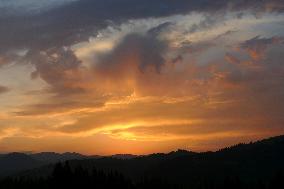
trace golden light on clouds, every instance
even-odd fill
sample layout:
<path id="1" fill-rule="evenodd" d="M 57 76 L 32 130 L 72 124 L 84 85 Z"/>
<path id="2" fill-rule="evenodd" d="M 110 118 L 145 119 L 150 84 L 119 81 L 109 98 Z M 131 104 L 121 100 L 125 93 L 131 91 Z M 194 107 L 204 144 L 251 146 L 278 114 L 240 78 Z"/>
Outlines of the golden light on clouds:
<path id="1" fill-rule="evenodd" d="M 283 105 L 283 78 L 284 68 L 282 62 L 284 40 L 280 33 L 275 34 L 269 29 L 273 26 L 278 27 L 278 23 L 283 20 L 283 15 L 265 15 L 257 19 L 255 15 L 214 15 L 214 20 L 200 13 L 172 16 L 162 18 L 132 19 L 116 25 L 111 24 L 83 42 L 78 42 L 69 46 L 29 49 L 14 57 L 9 65 L 1 63 L 9 58 L 0 56 L 0 87 L 7 90 L 0 91 L 0 151 L 75 151 L 87 154 L 100 154 L 129 153 L 140 154 L 171 151 L 180 148 L 199 151 L 213 150 L 240 142 L 245 142 L 279 134 L 284 132 Z"/>

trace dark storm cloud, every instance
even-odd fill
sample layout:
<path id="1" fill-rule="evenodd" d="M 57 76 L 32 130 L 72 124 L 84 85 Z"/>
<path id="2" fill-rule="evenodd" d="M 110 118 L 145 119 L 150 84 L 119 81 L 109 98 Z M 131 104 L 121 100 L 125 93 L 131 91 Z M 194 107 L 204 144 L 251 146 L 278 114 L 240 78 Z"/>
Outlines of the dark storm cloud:
<path id="1" fill-rule="evenodd" d="M 0 94 L 8 92 L 10 89 L 8 87 L 2 86 L 0 84 Z"/>
<path id="2" fill-rule="evenodd" d="M 130 0 L 79 0 L 46 11 L 31 15 L 22 15 L 4 16 L 5 9 L 0 14 L 0 52 L 6 51 L 12 48 L 38 48 L 43 49 L 55 46 L 68 46 L 80 41 L 87 40 L 90 35 L 95 35 L 98 30 L 107 26 L 109 22 L 118 23 L 132 19 L 168 16 L 178 14 L 186 14 L 192 12 L 223 12 L 227 10 L 232 11 L 244 11 L 249 9 L 257 12 L 272 11 L 277 11 L 279 12 L 284 10 L 282 0 L 266 0 L 262 1 L 256 0 L 218 0 L 214 1 L 210 0 L 156 0 L 152 1 Z"/>

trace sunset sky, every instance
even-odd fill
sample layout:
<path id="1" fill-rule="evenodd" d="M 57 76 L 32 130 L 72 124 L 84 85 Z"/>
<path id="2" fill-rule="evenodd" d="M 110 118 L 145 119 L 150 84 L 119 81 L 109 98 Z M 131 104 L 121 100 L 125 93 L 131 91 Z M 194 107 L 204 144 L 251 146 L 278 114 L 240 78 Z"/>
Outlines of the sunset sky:
<path id="1" fill-rule="evenodd" d="M 167 152 L 178 149 L 198 151 L 214 150 L 237 143 L 254 141 L 262 138 L 284 134 L 284 0 L 100 0 L 0 0 L 0 153 L 16 151 L 33 152 L 51 151 L 60 152 L 73 151 L 85 154 L 98 154 L 102 155 L 122 153 L 145 154 L 156 152 Z"/>

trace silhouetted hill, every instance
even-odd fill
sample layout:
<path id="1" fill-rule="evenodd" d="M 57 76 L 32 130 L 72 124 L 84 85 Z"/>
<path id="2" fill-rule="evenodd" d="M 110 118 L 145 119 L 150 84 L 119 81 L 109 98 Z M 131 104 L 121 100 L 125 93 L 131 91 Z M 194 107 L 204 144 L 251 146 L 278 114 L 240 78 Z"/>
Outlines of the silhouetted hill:
<path id="1" fill-rule="evenodd" d="M 68 152 L 63 154 L 51 152 L 45 152 L 32 154 L 18 153 L 14 152 L 14 153 L 5 154 L 1 154 L 0 157 L 0 176 L 5 176 L 19 172 L 36 168 L 38 168 L 44 165 L 54 164 L 58 162 L 63 162 L 69 160 L 74 160 L 78 159 L 78 160 L 90 158 L 95 159 L 95 158 L 99 158 L 101 156 L 86 156 L 76 153 L 72 153 Z"/>
<path id="2" fill-rule="evenodd" d="M 193 188 L 205 188 L 204 184 L 210 184 L 216 186 L 215 188 L 219 188 L 225 182 L 241 182 L 248 186 L 255 186 L 261 184 L 268 186 L 276 173 L 281 173 L 284 169 L 284 136 L 279 136 L 248 144 L 240 144 L 230 147 L 222 149 L 216 152 L 211 152 L 197 153 L 180 150 L 166 154 L 160 153 L 143 156 L 134 156 L 122 155 L 110 157 L 80 159 L 68 161 L 68 165 L 73 172 L 79 167 L 83 170 L 90 172 L 94 169 L 103 171 L 107 175 L 114 172 L 120 173 L 135 183 L 139 183 L 145 179 L 165 181 L 174 185 L 178 185 L 187 186 Z M 18 174 L 18 177 L 33 178 L 49 178 L 55 166 L 50 165 Z"/>
<path id="3" fill-rule="evenodd" d="M 69 152 L 61 154 L 52 152 L 44 152 L 40 153 L 32 154 L 30 156 L 34 159 L 40 161 L 50 163 L 55 163 L 60 161 L 64 161 L 76 159 L 84 159 L 88 158 L 88 157 L 78 153 L 71 153 Z"/>
<path id="4" fill-rule="evenodd" d="M 33 168 L 38 167 L 43 165 L 43 163 L 34 159 L 29 156 L 25 154 L 19 153 L 9 153 L 11 154 L 1 155 L 0 158 L 0 175 L 7 175 L 15 172 Z"/>
<path id="5" fill-rule="evenodd" d="M 116 154 L 109 157 L 120 159 L 130 159 L 138 157 L 137 155 L 127 154 Z"/>

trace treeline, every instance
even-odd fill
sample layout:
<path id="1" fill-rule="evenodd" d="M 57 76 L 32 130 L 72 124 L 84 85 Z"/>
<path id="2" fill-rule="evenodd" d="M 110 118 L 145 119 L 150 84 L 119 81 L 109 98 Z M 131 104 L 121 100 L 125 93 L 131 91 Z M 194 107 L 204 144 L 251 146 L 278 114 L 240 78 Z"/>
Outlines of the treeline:
<path id="1" fill-rule="evenodd" d="M 198 178 L 195 182 L 188 185 L 186 180 L 182 183 L 169 183 L 167 180 L 159 178 L 141 178 L 140 181 L 134 181 L 115 171 L 101 171 L 94 168 L 90 171 L 90 169 L 86 170 L 79 166 L 72 169 L 68 162 L 62 163 L 57 163 L 54 167 L 52 175 L 47 178 L 41 178 L 33 177 L 35 178 L 25 177 L 7 178 L 0 181 L 0 189 L 56 189 L 60 188 L 77 189 L 86 189 L 90 188 L 95 189 L 284 189 L 284 175 L 282 171 L 278 171 L 272 177 L 265 180 L 260 180 L 256 182 L 250 183 L 243 182 L 238 176 L 228 176 L 224 179 L 220 180 L 210 180 L 202 178 Z"/>
<path id="2" fill-rule="evenodd" d="M 144 178 L 139 182 L 134 182 L 116 171 L 109 171 L 109 172 L 98 170 L 95 168 L 91 169 L 91 171 L 84 169 L 80 166 L 74 167 L 76 168 L 71 168 L 68 161 L 64 163 L 57 163 L 54 168 L 52 175 L 47 178 L 36 178 L 36 175 L 34 178 L 21 176 L 21 177 L 1 179 L 0 184 L 0 189 L 57 189 L 61 188 L 76 189 L 86 189 L 90 188 L 95 189 L 151 189 L 163 188 L 168 189 L 174 189 L 179 188 L 178 186 L 162 181 L 158 179 L 150 179 Z"/>

